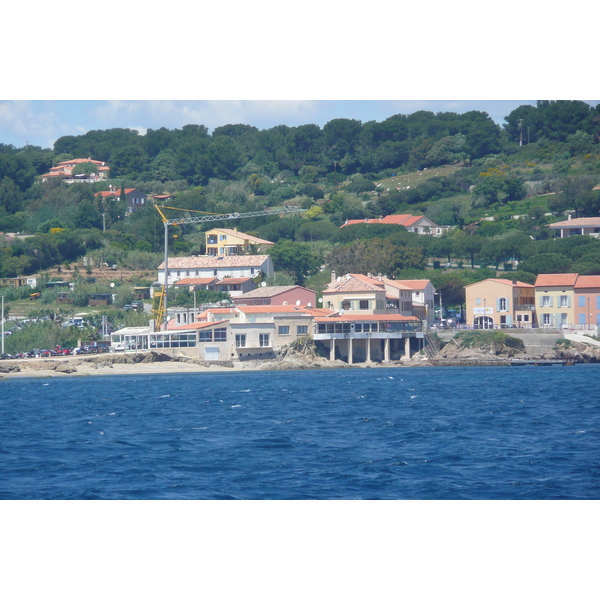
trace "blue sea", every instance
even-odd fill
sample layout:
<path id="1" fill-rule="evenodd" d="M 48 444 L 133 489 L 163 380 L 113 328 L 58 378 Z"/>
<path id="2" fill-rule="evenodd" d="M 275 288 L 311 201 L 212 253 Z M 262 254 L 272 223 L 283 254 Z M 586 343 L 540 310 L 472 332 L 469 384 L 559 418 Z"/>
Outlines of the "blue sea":
<path id="1" fill-rule="evenodd" d="M 0 380 L 0 499 L 389 499 L 441 500 L 446 499 L 569 499 L 588 500 L 600 498 L 600 365 L 542 367 L 394 368 L 113 376 Z"/>

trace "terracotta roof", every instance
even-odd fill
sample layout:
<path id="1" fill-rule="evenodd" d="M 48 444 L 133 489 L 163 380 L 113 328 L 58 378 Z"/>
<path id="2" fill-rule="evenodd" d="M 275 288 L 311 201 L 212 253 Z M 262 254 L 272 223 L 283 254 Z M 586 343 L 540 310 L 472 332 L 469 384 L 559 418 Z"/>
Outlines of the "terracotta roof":
<path id="1" fill-rule="evenodd" d="M 583 218 L 569 219 L 569 220 L 557 222 L 549 225 L 550 228 L 585 227 L 600 227 L 600 217 L 585 217 Z"/>
<path id="2" fill-rule="evenodd" d="M 248 306 L 242 305 L 237 307 L 239 311 L 247 314 L 274 313 L 294 313 L 311 316 L 333 314 L 330 309 L 302 307 L 298 307 L 293 305 L 254 305 Z"/>
<path id="3" fill-rule="evenodd" d="M 243 239 L 245 239 L 251 242 L 256 244 L 269 245 L 274 245 L 274 243 L 248 234 L 237 231 L 233 229 L 224 229 L 218 228 L 211 231 L 219 231 L 224 233 L 230 235 Z"/>
<path id="4" fill-rule="evenodd" d="M 600 275 L 590 275 L 588 276 L 579 276 L 575 285 L 575 289 L 584 288 L 600 288 Z"/>
<path id="5" fill-rule="evenodd" d="M 356 292 L 364 292 L 383 291 L 384 287 L 382 282 L 373 283 L 376 280 L 370 280 L 367 276 L 362 275 L 347 274 L 350 276 L 342 276 L 340 280 L 329 283 L 326 289 L 321 293 Z"/>
<path id="6" fill-rule="evenodd" d="M 237 255 L 220 257 L 202 256 L 180 257 L 169 258 L 169 270 L 201 268 L 224 268 L 261 266 L 271 258 L 267 255 Z M 164 261 L 157 267 L 164 270 Z"/>
<path id="7" fill-rule="evenodd" d="M 252 277 L 242 277 L 236 278 L 233 277 L 229 278 L 224 278 L 216 284 L 218 285 L 225 284 L 225 285 L 238 284 L 244 283 L 250 280 L 252 280 Z"/>
<path id="8" fill-rule="evenodd" d="M 218 281 L 218 277 L 209 277 L 207 278 L 184 278 L 179 280 L 172 285 L 178 286 L 183 285 L 207 285 L 213 282 Z"/>
<path id="9" fill-rule="evenodd" d="M 217 325 L 224 324 L 228 322 L 227 320 L 221 320 L 219 321 L 203 321 L 201 322 L 199 321 L 185 325 L 179 326 L 173 326 L 175 327 L 168 326 L 168 331 L 177 330 L 194 330 L 201 329 Z"/>
<path id="10" fill-rule="evenodd" d="M 498 278 L 490 278 L 485 280 L 466 285 L 463 287 L 469 287 L 477 285 L 489 281 L 499 283 L 513 287 L 532 288 L 536 286 L 515 280 L 504 279 Z"/>
<path id="11" fill-rule="evenodd" d="M 210 308 L 205 310 L 201 313 L 197 315 L 197 321 L 205 321 L 209 314 L 218 315 L 234 314 L 238 317 L 240 313 L 234 308 L 229 307 L 227 308 Z"/>
<path id="12" fill-rule="evenodd" d="M 384 283 L 393 287 L 400 289 L 418 290 L 422 290 L 426 289 L 427 285 L 430 284 L 430 280 L 426 279 L 420 280 L 395 280 L 384 278 Z"/>
<path id="13" fill-rule="evenodd" d="M 270 286 L 260 287 L 254 290 L 252 290 L 236 297 L 236 300 L 251 298 L 266 298 L 275 296 L 297 288 L 308 289 L 298 285 L 289 285 L 287 286 Z"/>
<path id="14" fill-rule="evenodd" d="M 424 216 L 414 216 L 410 214 L 403 214 L 399 215 L 388 215 L 388 216 L 371 219 L 361 219 L 347 220 L 341 227 L 348 225 L 361 224 L 365 223 L 370 224 L 390 224 L 401 225 L 407 227 L 415 225 L 420 220 L 425 219 L 433 224 L 431 226 L 438 227 L 434 222 Z"/>
<path id="15" fill-rule="evenodd" d="M 547 287 L 574 286 L 577 281 L 578 275 L 575 273 L 568 273 L 564 274 L 541 274 L 536 277 L 535 287 Z"/>
<path id="16" fill-rule="evenodd" d="M 335 316 L 323 317 L 316 317 L 314 322 L 321 323 L 333 322 L 356 321 L 364 322 L 369 321 L 377 321 L 382 322 L 393 321 L 416 322 L 421 321 L 415 316 L 406 316 L 398 314 L 356 315 L 336 315 Z"/>

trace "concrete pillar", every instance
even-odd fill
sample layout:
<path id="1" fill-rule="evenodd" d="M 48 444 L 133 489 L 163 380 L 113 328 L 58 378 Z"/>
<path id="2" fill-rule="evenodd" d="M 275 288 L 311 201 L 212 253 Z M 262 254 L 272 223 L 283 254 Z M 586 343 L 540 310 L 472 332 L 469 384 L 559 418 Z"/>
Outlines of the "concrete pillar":
<path id="1" fill-rule="evenodd" d="M 366 338 L 366 362 L 369 363 L 371 362 L 371 340 L 370 338 Z"/>
<path id="2" fill-rule="evenodd" d="M 405 357 L 406 359 L 410 359 L 410 337 L 406 337 L 405 340 Z"/>
<path id="3" fill-rule="evenodd" d="M 330 341 L 330 360 L 335 360 L 335 340 L 333 337 Z"/>
<path id="4" fill-rule="evenodd" d="M 389 362 L 390 360 L 390 338 L 385 338 L 384 347 L 384 357 L 383 362 Z"/>
<path id="5" fill-rule="evenodd" d="M 350 337 L 348 340 L 348 364 L 353 364 L 353 339 Z"/>

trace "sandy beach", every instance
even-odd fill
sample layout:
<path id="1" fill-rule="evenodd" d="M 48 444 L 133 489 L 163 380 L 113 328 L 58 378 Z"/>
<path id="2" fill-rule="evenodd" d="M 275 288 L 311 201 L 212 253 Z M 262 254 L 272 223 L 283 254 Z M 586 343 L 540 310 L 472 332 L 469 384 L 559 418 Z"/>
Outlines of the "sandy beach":
<path id="1" fill-rule="evenodd" d="M 267 370 L 300 369 L 360 368 L 410 366 L 412 364 L 388 363 L 384 364 L 374 363 L 358 363 L 351 365 L 338 360 L 330 361 L 325 359 L 305 360 L 298 358 L 282 360 L 273 360 L 224 363 L 209 363 L 183 357 L 171 356 L 161 353 L 150 352 L 137 354 L 112 354 L 82 357 L 75 356 L 44 359 L 15 359 L 0 361 L 0 379 L 30 378 L 103 376 L 157 374 L 210 373 Z"/>

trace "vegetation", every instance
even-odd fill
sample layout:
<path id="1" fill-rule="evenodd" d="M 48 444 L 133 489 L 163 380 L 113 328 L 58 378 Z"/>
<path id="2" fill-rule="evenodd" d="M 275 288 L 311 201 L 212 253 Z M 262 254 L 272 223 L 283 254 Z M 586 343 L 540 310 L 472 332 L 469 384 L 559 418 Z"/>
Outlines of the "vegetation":
<path id="1" fill-rule="evenodd" d="M 547 224 L 573 216 L 599 216 L 600 140 L 600 109 L 579 101 L 539 101 L 535 106 L 523 105 L 506 116 L 506 126 L 498 127 L 485 112 L 473 111 L 464 114 L 421 111 L 365 123 L 352 119 L 334 119 L 325 125 L 279 126 L 264 130 L 242 124 L 221 126 L 210 134 L 205 126 L 189 124 L 179 129 L 148 130 L 145 136 L 129 129 L 98 130 L 59 138 L 52 149 L 0 145 L 0 231 L 27 234 L 17 239 L 0 236 L 0 277 L 43 274 L 40 292 L 39 306 L 56 307 L 56 291 L 42 285 L 52 277 L 74 283 L 73 305 L 84 307 L 89 293 L 117 293 L 115 310 L 131 302 L 135 275 L 149 286 L 163 257 L 163 224 L 157 212 L 151 204 L 125 216 L 125 202 L 98 198 L 98 191 L 135 187 L 150 195 L 173 193 L 172 205 L 191 211 L 216 213 L 247 212 L 288 204 L 306 209 L 301 215 L 245 219 L 239 228 L 275 243 L 270 252 L 278 274 L 275 280 L 307 285 L 320 292 L 327 284 L 332 268 L 338 272 L 372 272 L 398 278 L 429 278 L 442 293 L 446 307 L 463 303 L 465 284 L 499 275 L 532 283 L 539 272 L 575 272 L 600 275 L 600 240 L 588 237 L 555 238 Z M 63 159 L 87 157 L 106 162 L 112 168 L 109 181 L 66 185 L 57 180 L 41 182 L 41 175 Z M 400 213 L 423 215 L 450 229 L 441 237 L 411 234 L 394 225 L 366 224 L 341 227 L 347 219 L 362 219 Z M 215 224 L 170 226 L 168 243 L 171 256 L 204 253 L 204 232 Z M 103 264 L 137 272 L 124 281 L 120 278 L 94 280 Z M 182 292 L 173 301 L 189 306 L 194 299 Z M 94 171 L 92 162 L 77 167 L 82 174 Z M 196 302 L 216 301 L 216 297 L 197 294 Z M 16 300 L 10 290 L 1 290 L 7 302 Z"/>

